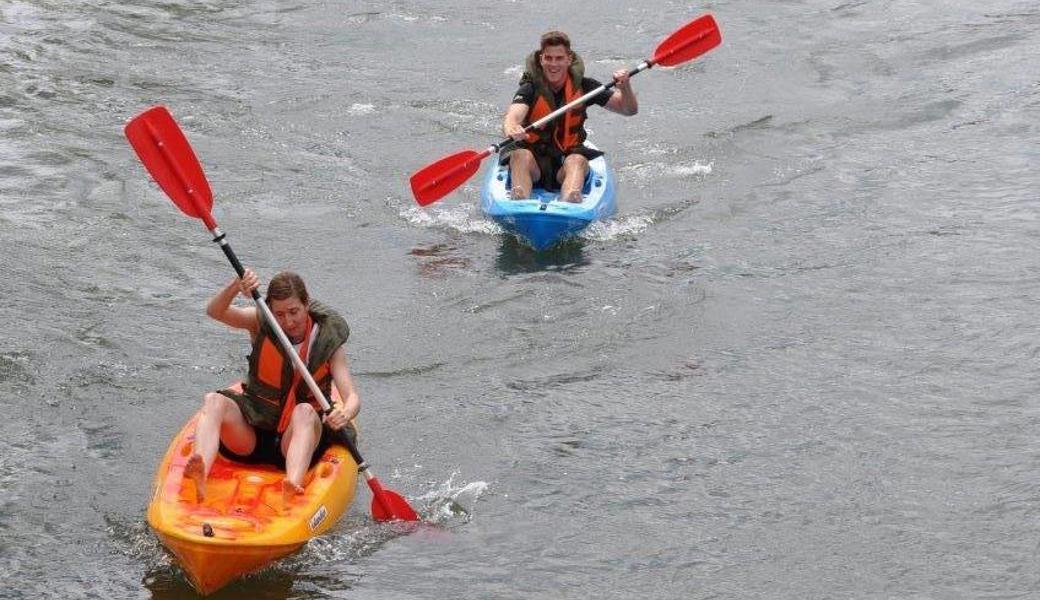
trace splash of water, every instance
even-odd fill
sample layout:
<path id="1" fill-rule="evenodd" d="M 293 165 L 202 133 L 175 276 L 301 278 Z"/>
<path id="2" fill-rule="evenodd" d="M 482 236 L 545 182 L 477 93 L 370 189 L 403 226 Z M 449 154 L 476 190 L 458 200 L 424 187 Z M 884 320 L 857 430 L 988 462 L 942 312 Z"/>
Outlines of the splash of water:
<path id="1" fill-rule="evenodd" d="M 495 235 L 503 233 L 503 229 L 492 221 L 485 218 L 470 207 L 458 205 L 447 205 L 429 208 L 408 207 L 400 211 L 399 215 L 412 225 L 427 228 L 443 228 L 450 229 L 464 233 L 479 233 L 489 235 Z"/>
<path id="2" fill-rule="evenodd" d="M 582 234 L 583 238 L 592 241 L 605 242 L 636 235 L 648 229 L 654 221 L 653 217 L 648 215 L 629 215 L 620 218 L 593 222 Z"/>
<path id="3" fill-rule="evenodd" d="M 418 498 L 423 505 L 423 511 L 428 522 L 446 526 L 456 523 L 464 523 L 470 520 L 478 500 L 489 489 L 489 483 L 482 481 L 476 481 L 465 483 L 455 482 L 458 472 L 453 472 L 448 479 Z"/>

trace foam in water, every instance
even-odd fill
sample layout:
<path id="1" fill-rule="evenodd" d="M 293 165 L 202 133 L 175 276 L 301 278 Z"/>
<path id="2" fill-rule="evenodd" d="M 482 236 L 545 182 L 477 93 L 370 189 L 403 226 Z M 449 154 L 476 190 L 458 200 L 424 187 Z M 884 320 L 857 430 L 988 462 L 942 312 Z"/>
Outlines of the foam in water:
<path id="1" fill-rule="evenodd" d="M 696 161 L 692 164 L 682 164 L 674 166 L 672 170 L 677 174 L 683 176 L 702 176 L 710 174 L 713 168 L 713 163 L 702 164 L 698 161 Z"/>
<path id="2" fill-rule="evenodd" d="M 399 214 L 410 224 L 426 228 L 448 228 L 464 233 L 479 233 L 493 235 L 503 233 L 502 228 L 492 221 L 473 211 L 472 207 L 459 205 L 446 205 L 421 209 L 414 206 L 403 209 Z"/>
<path id="3" fill-rule="evenodd" d="M 479 233 L 489 235 L 500 235 L 506 233 L 498 224 L 473 211 L 471 207 L 446 205 L 442 207 L 428 208 L 409 207 L 400 210 L 399 215 L 412 225 L 427 228 L 443 228 L 452 229 L 461 233 Z M 581 237 L 589 241 L 604 242 L 638 234 L 646 230 L 655 220 L 649 215 L 628 215 L 620 218 L 594 222 L 581 233 Z"/>
<path id="4" fill-rule="evenodd" d="M 347 109 L 347 113 L 355 116 L 366 115 L 375 112 L 375 108 L 373 104 L 361 103 L 354 103 Z"/>
<path id="5" fill-rule="evenodd" d="M 581 233 L 583 238 L 593 241 L 602 242 L 614 240 L 623 237 L 635 235 L 644 231 L 654 222 L 653 217 L 646 215 L 631 215 L 616 219 L 612 219 L 604 221 L 595 221 Z"/>
<path id="6" fill-rule="evenodd" d="M 653 161 L 655 162 L 633 163 L 621 167 L 620 171 L 633 175 L 636 179 L 645 180 L 665 176 L 690 177 L 703 177 L 713 172 L 713 162 L 703 163 L 696 161 L 689 163 L 668 163 Z"/>
<path id="7" fill-rule="evenodd" d="M 142 563 L 147 571 L 171 571 L 175 568 L 171 555 L 164 550 L 158 539 L 144 520 L 130 520 L 124 515 L 106 514 L 104 518 L 107 524 L 106 531 L 109 537 L 113 542 L 113 549 L 136 562 Z"/>

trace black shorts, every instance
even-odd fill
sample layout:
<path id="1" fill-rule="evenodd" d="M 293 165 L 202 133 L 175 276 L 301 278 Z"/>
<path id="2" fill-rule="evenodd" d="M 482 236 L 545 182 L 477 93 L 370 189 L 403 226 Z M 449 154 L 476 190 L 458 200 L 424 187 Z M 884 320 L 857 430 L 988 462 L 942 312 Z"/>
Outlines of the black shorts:
<path id="1" fill-rule="evenodd" d="M 505 165 L 509 163 L 510 154 L 517 149 L 527 149 L 533 153 L 541 174 L 541 179 L 533 184 L 547 191 L 559 191 L 560 185 L 557 179 L 557 174 L 562 167 L 565 157 L 571 154 L 579 154 L 586 157 L 590 161 L 605 154 L 601 151 L 584 146 L 576 148 L 568 153 L 553 152 L 544 154 L 537 151 L 528 144 L 518 144 L 514 149 L 502 154 L 498 164 Z"/>
<path id="2" fill-rule="evenodd" d="M 276 432 L 258 429 L 254 427 L 256 438 L 256 443 L 252 452 L 247 455 L 241 455 L 233 452 L 221 442 L 219 446 L 220 453 L 226 458 L 236 462 L 248 464 L 265 464 L 274 466 L 282 470 L 286 468 L 285 458 L 281 451 L 280 447 L 282 436 Z M 333 437 L 328 428 L 323 426 L 321 437 L 311 459 L 310 466 L 314 466 L 331 443 Z"/>

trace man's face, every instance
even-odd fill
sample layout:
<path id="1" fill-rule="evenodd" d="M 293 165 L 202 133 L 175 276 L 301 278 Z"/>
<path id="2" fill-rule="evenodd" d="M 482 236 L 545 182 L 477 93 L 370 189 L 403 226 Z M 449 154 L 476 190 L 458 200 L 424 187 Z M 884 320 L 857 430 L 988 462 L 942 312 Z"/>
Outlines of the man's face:
<path id="1" fill-rule="evenodd" d="M 570 54 L 566 47 L 562 45 L 548 46 L 542 50 L 540 58 L 540 63 L 546 80 L 554 89 L 558 89 L 563 86 L 568 70 L 571 65 L 572 61 Z"/>

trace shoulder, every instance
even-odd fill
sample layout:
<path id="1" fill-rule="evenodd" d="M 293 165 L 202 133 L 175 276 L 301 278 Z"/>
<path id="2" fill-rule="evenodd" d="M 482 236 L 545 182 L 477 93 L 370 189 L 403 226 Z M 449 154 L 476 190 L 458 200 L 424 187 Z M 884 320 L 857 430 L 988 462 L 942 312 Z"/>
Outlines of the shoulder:
<path id="1" fill-rule="evenodd" d="M 582 91 L 586 93 L 595 89 L 596 88 L 601 86 L 603 84 L 598 80 L 593 78 L 587 77 L 583 77 L 581 81 L 581 85 Z"/>
<path id="2" fill-rule="evenodd" d="M 511 103 L 516 104 L 525 104 L 529 105 L 532 103 L 535 93 L 534 84 L 528 80 L 520 84 L 513 97 Z"/>
<path id="3" fill-rule="evenodd" d="M 313 319 L 318 323 L 319 329 L 323 334 L 341 338 L 345 342 L 350 334 L 350 327 L 344 318 L 338 312 L 327 306 L 313 299 L 308 306 L 308 311 Z"/>

